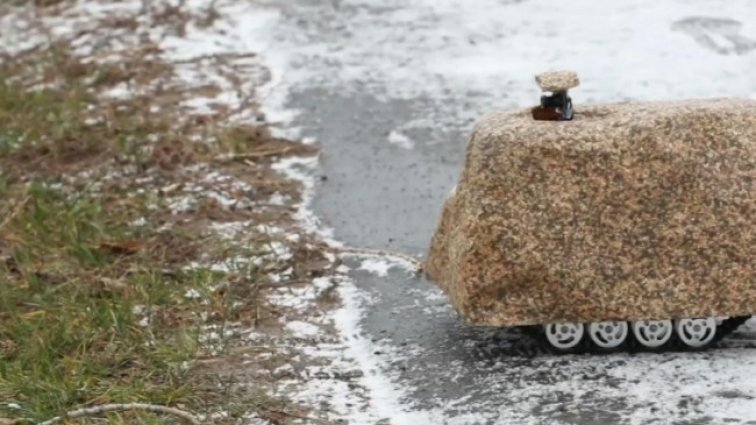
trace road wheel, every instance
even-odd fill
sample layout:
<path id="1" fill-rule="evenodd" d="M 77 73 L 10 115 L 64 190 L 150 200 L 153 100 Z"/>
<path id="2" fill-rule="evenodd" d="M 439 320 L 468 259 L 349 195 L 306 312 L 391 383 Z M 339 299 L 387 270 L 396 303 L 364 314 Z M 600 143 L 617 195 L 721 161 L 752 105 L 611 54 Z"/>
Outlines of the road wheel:
<path id="1" fill-rule="evenodd" d="M 678 339 L 685 349 L 702 350 L 708 348 L 715 340 L 717 329 L 716 319 L 712 317 L 706 318 L 694 318 L 680 319 L 675 322 L 675 332 Z"/>
<path id="2" fill-rule="evenodd" d="M 544 325 L 544 332 L 546 341 L 550 350 L 555 353 L 559 354 L 576 353 L 581 352 L 584 348 L 584 344 L 585 326 L 580 323 L 556 323 Z"/>
<path id="3" fill-rule="evenodd" d="M 662 351 L 667 347 L 675 332 L 673 324 L 671 320 L 642 320 L 632 322 L 631 326 L 634 339 L 640 348 L 652 351 Z"/>
<path id="4" fill-rule="evenodd" d="M 591 342 L 598 351 L 615 351 L 625 347 L 628 340 L 629 330 L 627 322 L 623 321 L 603 321 L 588 324 L 588 334 Z"/>

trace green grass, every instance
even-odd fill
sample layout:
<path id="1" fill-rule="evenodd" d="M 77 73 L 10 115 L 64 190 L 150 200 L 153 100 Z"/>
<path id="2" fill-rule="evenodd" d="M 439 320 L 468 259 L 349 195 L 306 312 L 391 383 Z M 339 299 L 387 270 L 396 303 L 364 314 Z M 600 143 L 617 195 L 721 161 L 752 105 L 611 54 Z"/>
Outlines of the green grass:
<path id="1" fill-rule="evenodd" d="M 101 250 L 102 242 L 115 243 L 129 236 L 128 231 L 111 218 L 101 203 L 85 196 L 70 197 L 58 191 L 33 183 L 26 193 L 27 201 L 4 235 L 15 244 L 0 272 L 0 346 L 5 347 L 0 353 L 0 411 L 5 416 L 18 416 L 20 412 L 7 410 L 2 403 L 16 403 L 22 406 L 24 418 L 40 419 L 56 415 L 75 406 L 117 402 L 138 401 L 171 405 L 178 403 L 193 405 L 192 398 L 202 395 L 196 391 L 191 361 L 204 350 L 198 338 L 202 322 L 197 314 L 207 309 L 197 300 L 183 296 L 189 288 L 212 297 L 210 287 L 218 275 L 200 270 L 166 276 L 159 270 L 158 265 Z M 139 323 L 148 314 L 152 316 L 148 327 Z M 126 267 L 138 267 L 127 273 Z"/>
<path id="2" fill-rule="evenodd" d="M 49 90 L 30 92 L 20 91 L 15 87 L 4 81 L 0 81 L 0 154 L 6 155 L 24 146 L 38 146 L 50 139 L 71 139 L 81 132 L 82 122 L 79 117 L 83 110 L 85 99 L 82 92 L 75 90 L 61 92 Z M 50 145 L 54 149 L 58 146 Z"/>
<path id="3" fill-rule="evenodd" d="M 218 351 L 218 344 L 203 343 L 202 328 L 211 323 L 222 329 L 255 306 L 257 271 L 252 267 L 232 276 L 201 269 L 187 270 L 181 266 L 193 258 L 165 259 L 180 244 L 201 237 L 188 229 L 184 237 L 161 238 L 151 224 L 156 188 L 148 188 L 140 196 L 133 191 L 135 183 L 124 180 L 93 190 L 102 174 L 72 182 L 62 175 L 98 168 L 104 159 L 117 158 L 116 163 L 144 169 L 157 166 L 144 149 L 148 134 L 157 134 L 159 139 L 177 137 L 169 116 L 151 116 L 148 105 L 121 103 L 117 109 L 97 104 L 92 90 L 112 83 L 119 78 L 117 72 L 106 78 L 96 67 L 77 67 L 73 60 L 57 51 L 31 56 L 26 62 L 0 65 L 0 417 L 44 420 L 78 407 L 112 403 L 142 402 L 175 406 L 206 413 L 222 408 L 230 412 L 227 423 L 259 405 L 268 405 L 271 401 L 262 394 L 232 395 L 202 369 L 196 361 Z M 30 89 L 24 82 L 31 67 L 40 75 L 51 75 L 50 68 L 61 70 L 52 89 Z M 165 423 L 151 414 L 108 414 L 110 423 Z M 212 288 L 217 282 L 233 278 L 242 283 L 220 292 Z M 147 214 L 147 225 L 135 229 L 126 224 Z M 186 297 L 188 290 L 198 291 L 200 298 Z M 226 136 L 233 145 L 238 137 Z"/>

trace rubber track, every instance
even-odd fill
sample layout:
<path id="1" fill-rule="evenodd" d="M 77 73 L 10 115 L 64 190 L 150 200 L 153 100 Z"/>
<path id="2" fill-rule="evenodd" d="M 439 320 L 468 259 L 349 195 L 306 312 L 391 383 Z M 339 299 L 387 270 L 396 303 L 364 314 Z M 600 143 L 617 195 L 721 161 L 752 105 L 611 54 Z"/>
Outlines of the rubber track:
<path id="1" fill-rule="evenodd" d="M 715 338 L 715 342 L 719 341 L 736 330 L 748 320 L 752 317 L 750 316 L 738 316 L 726 319 L 721 323 L 717 330 L 717 334 Z"/>
<path id="2" fill-rule="evenodd" d="M 714 339 L 704 350 L 710 348 L 727 336 L 735 331 L 742 325 L 752 317 L 750 316 L 738 316 L 725 319 L 717 328 L 717 332 Z M 555 353 L 553 350 L 546 340 L 541 327 L 539 326 L 528 326 L 521 328 L 524 334 L 526 334 L 537 340 L 543 351 L 548 352 Z M 591 344 L 584 340 L 581 347 L 574 351 L 577 353 L 606 354 L 594 348 Z M 668 352 L 693 350 L 680 344 L 679 341 L 674 341 L 667 348 L 658 352 Z M 640 348 L 640 351 L 644 351 L 641 347 L 632 348 L 627 346 L 625 351 L 635 351 Z M 563 353 L 556 353 L 557 354 L 565 354 Z"/>

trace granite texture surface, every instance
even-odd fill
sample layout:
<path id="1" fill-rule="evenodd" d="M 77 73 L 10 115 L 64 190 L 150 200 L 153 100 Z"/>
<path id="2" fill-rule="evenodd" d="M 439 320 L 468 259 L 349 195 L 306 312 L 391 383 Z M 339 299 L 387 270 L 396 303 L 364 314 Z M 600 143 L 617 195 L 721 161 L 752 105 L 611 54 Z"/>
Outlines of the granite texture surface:
<path id="1" fill-rule="evenodd" d="M 533 121 L 530 110 L 493 113 L 477 124 L 468 145 L 465 165 L 456 189 L 447 200 L 425 264 L 425 272 L 446 291 L 458 312 L 469 323 L 502 326 L 572 321 L 579 322 L 756 314 L 756 101 L 732 99 L 643 103 L 624 103 L 578 107 L 573 121 Z"/>
<path id="2" fill-rule="evenodd" d="M 551 71 L 539 74 L 535 76 L 536 83 L 537 83 L 543 92 L 553 92 L 564 91 L 579 86 L 579 79 L 577 73 L 573 71 Z"/>

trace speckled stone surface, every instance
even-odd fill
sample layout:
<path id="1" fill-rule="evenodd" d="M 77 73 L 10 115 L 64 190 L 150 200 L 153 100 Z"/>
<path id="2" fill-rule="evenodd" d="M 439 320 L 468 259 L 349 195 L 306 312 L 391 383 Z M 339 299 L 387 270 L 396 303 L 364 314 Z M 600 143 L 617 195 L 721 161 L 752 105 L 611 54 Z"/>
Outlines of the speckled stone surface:
<path id="1" fill-rule="evenodd" d="M 579 81 L 577 73 L 572 71 L 553 71 L 541 73 L 535 76 L 536 83 L 538 84 L 542 91 L 547 92 L 565 91 L 578 86 L 579 85 Z"/>
<path id="2" fill-rule="evenodd" d="M 463 318 L 470 323 L 501 326 L 573 321 L 655 319 L 718 315 L 722 316 L 756 314 L 756 101 L 725 99 L 720 100 L 614 104 L 579 107 L 572 122 L 533 121 L 530 110 L 489 115 L 477 125 L 468 145 L 465 167 L 455 190 L 446 203 L 425 267 L 426 273 L 444 289 Z"/>

